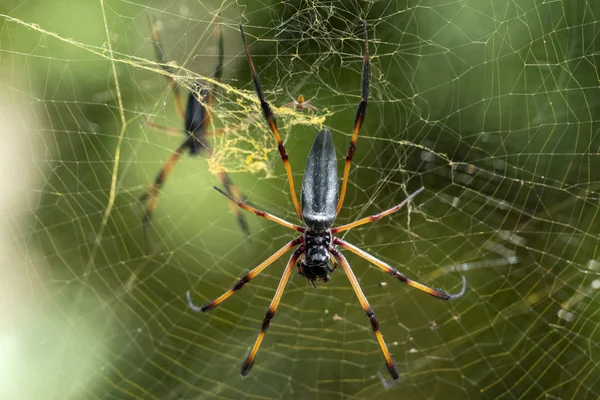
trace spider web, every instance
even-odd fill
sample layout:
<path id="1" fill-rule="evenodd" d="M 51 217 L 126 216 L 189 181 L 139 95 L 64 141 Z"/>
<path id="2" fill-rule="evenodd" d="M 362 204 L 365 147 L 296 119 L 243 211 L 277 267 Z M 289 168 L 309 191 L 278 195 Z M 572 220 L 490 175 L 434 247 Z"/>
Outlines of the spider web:
<path id="1" fill-rule="evenodd" d="M 137 3 L 115 0 L 46 2 L 9 0 L 0 5 L 0 107 L 3 136 L 2 165 L 2 324 L 0 330 L 0 392 L 2 398 L 262 399 L 533 398 L 594 399 L 600 397 L 599 303 L 600 155 L 597 38 L 600 3 L 581 1 L 398 1 L 197 2 L 188 0 Z M 426 189 L 403 211 L 347 233 L 345 239 L 384 260 L 417 281 L 456 293 L 463 274 L 469 282 L 465 296 L 452 302 L 440 302 L 395 280 L 349 253 L 348 258 L 380 322 L 381 329 L 402 377 L 392 389 L 384 389 L 377 374 L 388 376 L 375 338 L 343 271 L 335 271 L 330 282 L 315 289 L 294 273 L 249 376 L 241 380 L 238 369 L 254 341 L 283 269 L 286 256 L 211 313 L 193 314 L 183 296 L 190 289 L 197 304 L 216 297 L 294 236 L 292 231 L 248 214 L 252 238 L 245 242 L 225 201 L 211 186 L 220 184 L 212 173 L 224 169 L 255 206 L 297 223 L 276 144 L 260 116 L 237 26 L 242 21 L 266 95 L 273 105 L 299 187 L 308 149 L 322 124 L 333 130 L 340 164 L 348 146 L 355 109 L 360 97 L 360 71 L 362 64 L 361 18 L 367 19 L 371 60 L 371 93 L 367 118 L 359 138 L 340 224 L 387 209 L 423 185 Z M 158 19 L 161 36 L 177 82 L 188 89 L 197 78 L 210 78 L 216 61 L 215 27 L 219 24 L 225 39 L 224 77 L 213 110 L 213 125 L 227 130 L 213 141 L 216 151 L 213 159 L 183 157 L 161 192 L 152 227 L 152 246 L 143 238 L 139 197 L 180 140 L 150 129 L 145 121 L 180 127 L 164 73 L 154 59 L 147 16 Z M 313 99 L 317 112 L 303 114 L 286 107 L 287 92 Z"/>

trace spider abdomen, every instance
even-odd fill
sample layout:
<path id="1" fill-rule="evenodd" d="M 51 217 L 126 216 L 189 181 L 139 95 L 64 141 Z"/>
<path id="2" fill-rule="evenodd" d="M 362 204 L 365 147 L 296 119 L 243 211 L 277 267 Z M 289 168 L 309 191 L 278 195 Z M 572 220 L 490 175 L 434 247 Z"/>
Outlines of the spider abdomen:
<path id="1" fill-rule="evenodd" d="M 332 134 L 328 129 L 324 128 L 319 132 L 314 141 L 309 154 L 304 175 L 301 194 L 302 204 L 302 218 L 307 227 L 316 231 L 325 231 L 333 225 L 337 215 L 336 208 L 338 200 L 338 183 L 336 153 Z"/>
<path id="2" fill-rule="evenodd" d="M 184 128 L 188 135 L 188 147 L 191 155 L 197 155 L 199 154 L 207 149 L 207 145 L 204 143 L 209 116 L 207 109 L 203 103 L 206 103 L 210 92 L 205 88 L 201 88 L 198 82 L 189 94 L 186 110 L 186 118 Z"/>

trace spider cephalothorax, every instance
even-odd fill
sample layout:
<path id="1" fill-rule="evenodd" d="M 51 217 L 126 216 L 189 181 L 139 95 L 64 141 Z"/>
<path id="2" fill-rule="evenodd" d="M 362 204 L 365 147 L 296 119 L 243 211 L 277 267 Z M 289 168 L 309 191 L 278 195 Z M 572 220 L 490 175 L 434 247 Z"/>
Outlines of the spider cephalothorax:
<path id="1" fill-rule="evenodd" d="M 330 265 L 329 247 L 332 245 L 332 236 L 330 230 L 319 232 L 308 229 L 304 234 L 305 251 L 304 256 L 298 263 L 298 273 L 307 279 L 313 284 L 317 281 L 329 282 L 330 278 L 329 274 L 333 269 Z"/>

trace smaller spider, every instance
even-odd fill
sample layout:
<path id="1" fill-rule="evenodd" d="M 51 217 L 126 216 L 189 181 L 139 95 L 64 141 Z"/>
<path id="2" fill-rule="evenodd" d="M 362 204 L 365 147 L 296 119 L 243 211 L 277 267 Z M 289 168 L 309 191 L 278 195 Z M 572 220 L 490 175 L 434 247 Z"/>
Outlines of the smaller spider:
<path id="1" fill-rule="evenodd" d="M 213 154 L 213 150 L 207 139 L 211 138 L 223 133 L 224 129 L 210 129 L 211 121 L 211 108 L 214 102 L 217 85 L 212 83 L 208 89 L 201 81 L 194 82 L 192 88 L 188 93 L 186 106 L 184 107 L 179 85 L 172 76 L 173 70 L 169 64 L 160 39 L 158 26 L 154 17 L 149 16 L 150 25 L 154 50 L 161 67 L 167 73 L 166 78 L 172 90 L 176 109 L 184 124 L 183 129 L 164 126 L 150 120 L 145 123 L 155 130 L 161 131 L 173 136 L 183 136 L 183 140 L 173 152 L 144 194 L 140 197 L 140 201 L 145 203 L 146 207 L 142 222 L 145 230 L 147 228 L 157 203 L 159 193 L 173 169 L 184 153 L 194 156 L 205 155 L 210 158 Z M 216 81 L 220 81 L 223 70 L 224 59 L 223 40 L 219 24 L 217 27 L 217 46 L 218 50 L 217 63 L 212 78 Z M 237 199 L 245 200 L 245 197 L 226 172 L 222 171 L 216 174 L 223 185 L 228 194 Z M 232 211 L 237 218 L 238 223 L 245 236 L 249 237 L 249 230 L 245 219 L 237 207 L 231 207 Z"/>
<path id="2" fill-rule="evenodd" d="M 286 89 L 288 96 L 293 100 L 284 106 L 294 108 L 298 112 L 303 112 L 304 109 L 315 112 L 318 111 L 318 108 L 309 103 L 313 100 L 318 96 L 316 95 L 311 98 L 307 100 L 304 100 L 304 97 L 301 93 L 296 100 Z"/>

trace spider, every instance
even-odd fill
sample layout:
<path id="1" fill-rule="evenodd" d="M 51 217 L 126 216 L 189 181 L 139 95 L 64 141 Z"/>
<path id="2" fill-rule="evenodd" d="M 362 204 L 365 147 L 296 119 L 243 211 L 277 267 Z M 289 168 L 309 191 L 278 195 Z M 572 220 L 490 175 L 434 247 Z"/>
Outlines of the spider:
<path id="1" fill-rule="evenodd" d="M 379 323 L 361 288 L 356 276 L 346 258 L 336 247 L 349 250 L 402 282 L 443 300 L 455 299 L 462 296 L 466 289 L 466 280 L 463 276 L 462 290 L 455 295 L 417 283 L 387 264 L 346 241 L 333 236 L 338 233 L 378 220 L 397 211 L 423 191 L 423 187 L 414 192 L 399 204 L 383 212 L 360 219 L 348 224 L 332 228 L 334 222 L 342 207 L 346 191 L 349 171 L 355 151 L 358 134 L 365 117 L 369 87 L 369 61 L 367 27 L 363 20 L 364 47 L 364 60 L 362 74 L 362 97 L 357 109 L 351 141 L 346 158 L 341 191 L 338 199 L 338 183 L 336 154 L 332 135 L 329 129 L 323 128 L 317 135 L 308 156 L 301 191 L 302 208 L 297 201 L 289 159 L 277 129 L 275 117 L 270 106 L 266 101 L 250 54 L 243 29 L 240 24 L 242 39 L 256 92 L 261 105 L 263 115 L 278 144 L 279 151 L 286 170 L 293 204 L 304 226 L 294 224 L 268 213 L 254 208 L 236 199 L 215 187 L 222 194 L 241 208 L 303 234 L 292 240 L 244 276 L 230 289 L 220 296 L 200 307 L 194 304 L 189 290 L 186 294 L 189 307 L 195 312 L 206 312 L 218 306 L 287 252 L 296 248 L 287 264 L 264 319 L 257 339 L 241 368 L 242 377 L 247 375 L 252 367 L 259 348 L 274 316 L 287 283 L 295 265 L 299 274 L 307 279 L 314 285 L 316 281 L 329 282 L 330 276 L 339 263 L 348 278 L 361 306 L 369 320 L 384 357 L 387 368 L 394 381 L 399 378 L 398 369 L 391 357 L 379 328 Z"/>
<path id="2" fill-rule="evenodd" d="M 206 155 L 211 158 L 213 153 L 207 139 L 223 132 L 223 128 L 209 132 L 211 120 L 210 109 L 214 101 L 214 95 L 217 88 L 214 84 L 208 89 L 198 81 L 194 83 L 193 87 L 188 94 L 186 107 L 184 111 L 179 85 L 173 78 L 173 69 L 169 66 L 159 35 L 159 30 L 153 17 L 148 17 L 152 33 L 152 40 L 156 56 L 163 70 L 167 73 L 166 77 L 173 92 L 177 112 L 184 122 L 183 130 L 160 125 L 151 121 L 146 122 L 150 127 L 174 135 L 185 134 L 185 140 L 176 148 L 160 171 L 147 191 L 140 197 L 140 201 L 147 203 L 143 219 L 143 225 L 147 227 L 156 206 L 158 193 L 183 153 L 187 152 L 192 156 Z M 214 81 L 219 81 L 222 75 L 224 57 L 223 40 L 219 25 L 217 25 L 218 60 L 213 77 Z M 244 197 L 238 188 L 234 186 L 228 174 L 222 171 L 216 174 L 228 193 L 233 197 L 239 199 Z M 245 218 L 237 207 L 233 206 L 232 209 L 243 232 L 248 237 L 249 231 Z"/>
<path id="3" fill-rule="evenodd" d="M 312 111 L 318 111 L 318 108 L 309 103 L 317 97 L 316 95 L 311 98 L 307 100 L 304 100 L 304 97 L 301 93 L 296 100 L 286 89 L 288 95 L 292 101 L 284 105 L 288 107 L 294 108 L 297 112 L 301 112 L 305 109 Z"/>

